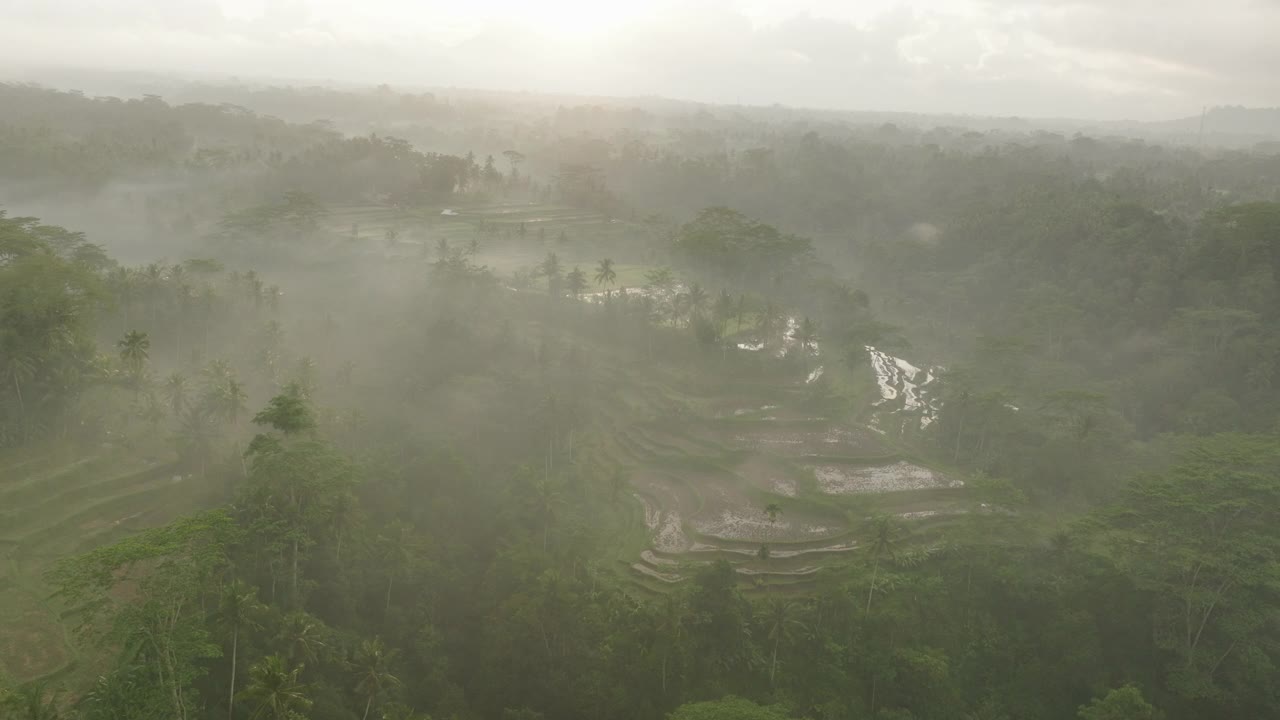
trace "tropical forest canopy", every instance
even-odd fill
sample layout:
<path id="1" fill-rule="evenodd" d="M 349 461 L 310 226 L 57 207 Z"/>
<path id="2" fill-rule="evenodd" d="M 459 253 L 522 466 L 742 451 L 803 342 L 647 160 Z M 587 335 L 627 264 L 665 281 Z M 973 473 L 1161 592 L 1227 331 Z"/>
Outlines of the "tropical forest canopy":
<path id="1" fill-rule="evenodd" d="M 4 718 L 635 720 L 1128 720 L 1280 717 L 1280 157 L 1271 146 L 1230 149 L 1028 129 L 860 121 L 831 114 L 481 96 L 296 88 L 189 88 L 201 102 L 99 97 L 26 85 L 0 85 L 0 712 Z"/>

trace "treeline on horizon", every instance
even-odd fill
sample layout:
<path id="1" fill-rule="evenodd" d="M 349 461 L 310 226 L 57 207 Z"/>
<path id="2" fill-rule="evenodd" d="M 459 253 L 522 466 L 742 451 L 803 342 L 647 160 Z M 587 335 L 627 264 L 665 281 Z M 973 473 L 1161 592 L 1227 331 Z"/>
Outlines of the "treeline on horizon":
<path id="1" fill-rule="evenodd" d="M 48 101 L 47 110 L 0 113 L 2 179 L 91 192 L 156 172 L 171 180 L 146 225 L 179 238 L 154 254 L 191 259 L 127 270 L 86 236 L 28 219 L 0 218 L 0 371 L 4 445 L 111 441 L 162 447 L 208 486 L 211 509 L 63 562 L 52 576 L 72 606 L 88 610 L 110 656 L 96 685 L 58 696 L 45 684 L 14 690 L 5 705 L 14 717 L 596 718 L 1038 718 L 1258 718 L 1280 713 L 1274 682 L 1280 639 L 1280 464 L 1276 272 L 1280 257 L 1280 156 L 1039 135 L 1010 143 L 977 133 L 887 127 L 825 131 L 748 122 L 727 128 L 560 134 L 545 117 L 511 133 L 472 116 L 477 152 L 440 153 L 384 135 L 344 138 L 326 127 L 291 125 L 239 109 L 93 100 L 45 90 L 4 88 Z M 932 554 L 903 553 L 908 527 L 870 522 L 857 557 L 803 596 L 744 596 L 729 566 L 715 563 L 666 598 L 639 597 L 593 564 L 593 552 L 627 512 L 625 476 L 590 429 L 628 407 L 611 366 L 635 355 L 691 371 L 717 367 L 737 297 L 759 317 L 773 305 L 814 317 L 830 361 L 859 371 L 864 343 L 904 347 L 946 368 L 939 422 L 895 440 L 965 472 L 1006 514 L 971 516 Z M 653 225 L 633 254 L 663 257 L 708 288 L 702 300 L 663 310 L 622 298 L 598 306 L 570 302 L 569 269 L 545 259 L 530 303 L 460 247 L 440 247 L 412 267 L 414 282 L 338 319 L 290 300 L 288 262 L 332 247 L 316 223 L 328 204 L 376 202 L 408 206 L 503 200 L 551 200 Z M 726 375 L 756 378 L 795 370 L 734 361 Z M 87 186 L 76 174 L 78 157 L 99 171 Z M 332 288 L 336 305 L 354 288 Z"/>

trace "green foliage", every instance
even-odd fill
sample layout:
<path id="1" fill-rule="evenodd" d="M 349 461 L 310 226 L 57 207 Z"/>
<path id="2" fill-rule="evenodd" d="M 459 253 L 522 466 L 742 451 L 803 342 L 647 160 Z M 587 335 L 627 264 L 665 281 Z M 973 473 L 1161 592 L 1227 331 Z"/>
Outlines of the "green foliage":
<path id="1" fill-rule="evenodd" d="M 1140 690 L 1132 685 L 1111 690 L 1105 695 L 1080 708 L 1078 715 L 1079 720 L 1158 720 L 1163 716 L 1145 700 Z"/>
<path id="2" fill-rule="evenodd" d="M 304 717 L 303 713 L 312 707 L 313 701 L 308 695 L 309 688 L 298 681 L 302 666 L 290 668 L 279 655 L 269 655 L 258 662 L 250 669 L 249 684 L 238 698 L 255 707 L 250 717 L 254 720 L 291 720 Z"/>
<path id="3" fill-rule="evenodd" d="M 98 272 L 108 264 L 98 247 L 86 242 L 83 235 L 52 226 L 43 225 L 33 218 L 9 218 L 0 210 L 0 447 L 24 444 L 47 431 L 66 414 L 95 374 L 93 344 L 90 336 L 91 312 L 103 294 Z"/>
<path id="4" fill-rule="evenodd" d="M 70 605 L 81 608 L 83 631 L 98 636 L 104 647 L 119 648 L 121 666 L 146 666 L 148 676 L 156 679 L 155 691 L 137 695 L 120 686 L 125 676 L 115 677 L 103 691 L 106 705 L 114 705 L 121 693 L 151 703 L 139 709 L 139 717 L 168 712 L 170 717 L 185 718 L 196 712 L 200 700 L 194 684 L 207 672 L 206 661 L 222 654 L 204 623 L 200 601 L 215 577 L 226 569 L 229 549 L 238 533 L 229 515 L 215 510 L 156 528 L 75 558 L 60 561 L 50 573 L 50 579 Z M 113 599 L 112 592 L 121 585 L 131 587 L 137 599 L 121 603 Z"/>
<path id="5" fill-rule="evenodd" d="M 587 282 L 586 273 L 576 266 L 574 266 L 573 270 L 568 273 L 565 278 L 565 282 L 566 288 L 573 297 L 577 298 L 587 286 Z"/>
<path id="6" fill-rule="evenodd" d="M 718 700 L 690 703 L 681 706 L 668 715 L 668 720 L 784 720 L 790 716 L 779 706 L 763 706 L 743 698 L 732 696 L 727 696 Z"/>
<path id="7" fill-rule="evenodd" d="M 0 86 L 0 176 L 106 191 L 112 178 L 170 177 L 172 188 L 151 188 L 128 215 L 177 254 L 198 230 L 221 222 L 199 260 L 123 269 L 76 233 L 0 216 L 0 446 L 77 440 L 101 460 L 85 490 L 23 455 L 6 458 L 0 500 L 38 519 L 3 537 L 5 598 L 36 596 L 23 574 L 77 543 L 91 551 L 52 572 L 68 619 L 86 621 L 80 656 L 61 673 L 76 697 L 24 692 L 20 716 L 75 713 L 84 717 L 437 718 L 900 718 L 981 720 L 1156 717 L 1136 688 L 1093 693 L 1133 678 L 1175 719 L 1276 717 L 1276 554 L 1277 417 L 1277 204 L 1273 157 L 1028 134 L 1013 143 L 967 131 L 851 126 L 825 133 L 754 110 L 702 114 L 672 132 L 647 110 L 561 107 L 549 126 L 529 107 L 486 126 L 500 100 L 292 89 L 233 90 L 291 112 L 365 128 L 391 122 L 420 140 L 521 135 L 505 177 L 491 158 L 436 155 L 381 134 L 341 139 L 325 122 L 297 126 L 230 105 L 170 106 L 159 99 L 117 100 Z M 837 507 L 848 512 L 859 547 L 815 560 L 819 573 L 751 580 L 726 562 L 673 567 L 688 578 L 669 587 L 634 576 L 616 557 L 643 533 L 627 487 L 651 482 L 657 460 L 690 494 L 706 489 L 683 470 L 752 459 L 704 437 L 698 415 L 736 393 L 794 383 L 818 347 L 840 390 L 806 389 L 833 423 L 861 433 L 869 385 L 866 346 L 907 347 L 923 361 L 943 365 L 938 421 L 876 442 L 964 481 L 965 486 L 875 499 L 752 496 L 771 523 Z M 529 262 L 525 223 L 562 244 L 539 265 L 550 297 L 613 285 L 641 264 L 651 291 L 597 305 L 537 302 L 482 263 Z M 811 561 L 783 552 L 771 528 L 764 544 L 731 548 L 737 566 L 788 573 Z M 611 212 L 604 220 L 565 206 L 516 221 L 475 208 L 555 197 Z M 189 495 L 231 506 L 130 536 L 131 529 L 171 518 L 170 498 Z M 169 482 L 166 452 L 152 437 L 169 434 L 197 478 Z M 409 242 L 363 247 L 360 233 L 422 243 L 431 268 L 398 254 Z M 161 456 L 144 475 L 115 477 L 116 458 Z M 689 458 L 633 429 L 657 425 L 687 444 Z M 245 408 L 264 404 L 246 454 Z M 910 510 L 937 499 L 956 512 L 920 517 Z M 224 265 L 250 261 L 268 270 L 224 272 Z M 670 214 L 634 222 L 640 207 Z M 595 133 L 640 123 L 645 132 Z"/>
<path id="8" fill-rule="evenodd" d="M 1187 443 L 1179 463 L 1166 472 L 1139 479 L 1127 488 L 1120 503 L 1102 516 L 1106 525 L 1099 538 L 1109 556 L 1142 592 L 1151 593 L 1154 640 L 1165 655 L 1170 689 L 1188 698 L 1221 697 L 1280 663 L 1267 639 L 1265 608 L 1280 604 L 1280 489 L 1273 480 L 1280 468 L 1280 445 L 1274 437 L 1223 435 Z"/>
<path id="9" fill-rule="evenodd" d="M 808 260 L 812 252 L 811 241 L 791 235 L 785 235 L 772 226 L 750 219 L 738 212 L 721 207 L 702 210 L 694 220 L 682 227 L 675 241 L 675 249 L 697 266 L 749 287 L 758 285 L 769 275 L 785 273 Z"/>
<path id="10" fill-rule="evenodd" d="M 315 428 L 316 420 L 301 386 L 295 383 L 289 383 L 281 394 L 274 396 L 265 408 L 255 415 L 253 420 L 255 424 L 269 426 L 287 437 L 296 435 Z"/>
<path id="11" fill-rule="evenodd" d="M 58 720 L 63 716 L 59 704 L 58 692 L 50 690 L 45 683 L 35 682 L 11 691 L 5 691 L 0 697 L 0 709 L 6 718 L 11 717 L 15 720 Z"/>

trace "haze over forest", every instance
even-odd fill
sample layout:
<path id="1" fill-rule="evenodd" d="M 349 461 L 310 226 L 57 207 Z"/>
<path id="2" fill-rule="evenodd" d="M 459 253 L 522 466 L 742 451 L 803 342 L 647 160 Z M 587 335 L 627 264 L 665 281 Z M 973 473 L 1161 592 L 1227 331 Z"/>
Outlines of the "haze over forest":
<path id="1" fill-rule="evenodd" d="M 404 1 L 17 0 L 0 7 L 0 720 L 1253 720 L 1280 717 L 1280 166 L 1279 4 L 1257 0 L 1193 3 L 950 0 L 938 3 L 742 2 L 601 4 L 480 0 L 456 8 Z"/>

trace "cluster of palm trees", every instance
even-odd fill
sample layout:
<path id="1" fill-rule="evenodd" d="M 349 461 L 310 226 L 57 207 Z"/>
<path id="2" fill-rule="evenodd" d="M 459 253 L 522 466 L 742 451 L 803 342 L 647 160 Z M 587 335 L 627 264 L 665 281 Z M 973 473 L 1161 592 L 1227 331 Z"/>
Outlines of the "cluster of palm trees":
<path id="1" fill-rule="evenodd" d="M 195 379 L 179 371 L 172 372 L 159 382 L 153 382 L 149 372 L 151 341 L 148 333 L 132 329 L 116 342 L 124 380 L 134 391 L 136 413 L 154 427 L 168 416 L 172 417 L 176 424 L 180 449 L 185 458 L 199 462 L 202 469 L 213 444 L 223 429 L 237 426 L 247 409 L 248 395 L 244 384 L 238 380 L 229 362 L 221 359 L 212 360 L 200 369 Z"/>
<path id="2" fill-rule="evenodd" d="M 535 277 L 546 277 L 548 294 L 557 298 L 566 291 L 577 300 L 589 286 L 587 273 L 575 265 L 568 273 L 564 273 L 564 265 L 556 253 L 550 252 L 535 269 Z M 610 295 L 617 278 L 614 260 L 607 258 L 599 260 L 595 270 L 594 281 L 598 287 L 605 287 L 606 296 Z"/>
<path id="3" fill-rule="evenodd" d="M 220 299 L 242 303 L 256 309 L 277 307 L 282 292 L 278 286 L 269 284 L 254 271 L 223 273 L 224 265 L 213 259 L 192 259 L 178 264 L 153 263 L 139 268 L 118 266 L 106 274 L 106 286 L 113 298 L 122 333 L 131 328 L 145 327 L 152 336 L 163 332 L 171 341 L 177 359 L 189 348 L 197 346 L 207 349 L 211 327 L 218 313 Z"/>
<path id="4" fill-rule="evenodd" d="M 262 617 L 268 609 L 258 599 L 254 589 L 237 580 L 225 585 L 215 616 L 216 624 L 229 638 L 229 683 L 227 711 L 228 720 L 234 717 L 237 704 L 252 706 L 251 717 L 255 720 L 295 720 L 312 707 L 311 686 L 303 680 L 307 663 L 320 663 L 322 651 L 328 647 L 320 635 L 321 624 L 307 613 L 299 611 L 290 612 L 282 618 L 279 639 L 285 650 L 261 658 L 250 667 L 247 686 L 237 692 L 241 633 L 260 633 L 263 629 Z M 384 700 L 388 692 L 400 686 L 402 682 L 389 670 L 398 655 L 396 650 L 387 648 L 380 638 L 365 639 L 344 664 L 352 676 L 354 692 L 365 700 L 362 720 L 366 720 L 376 703 Z"/>

